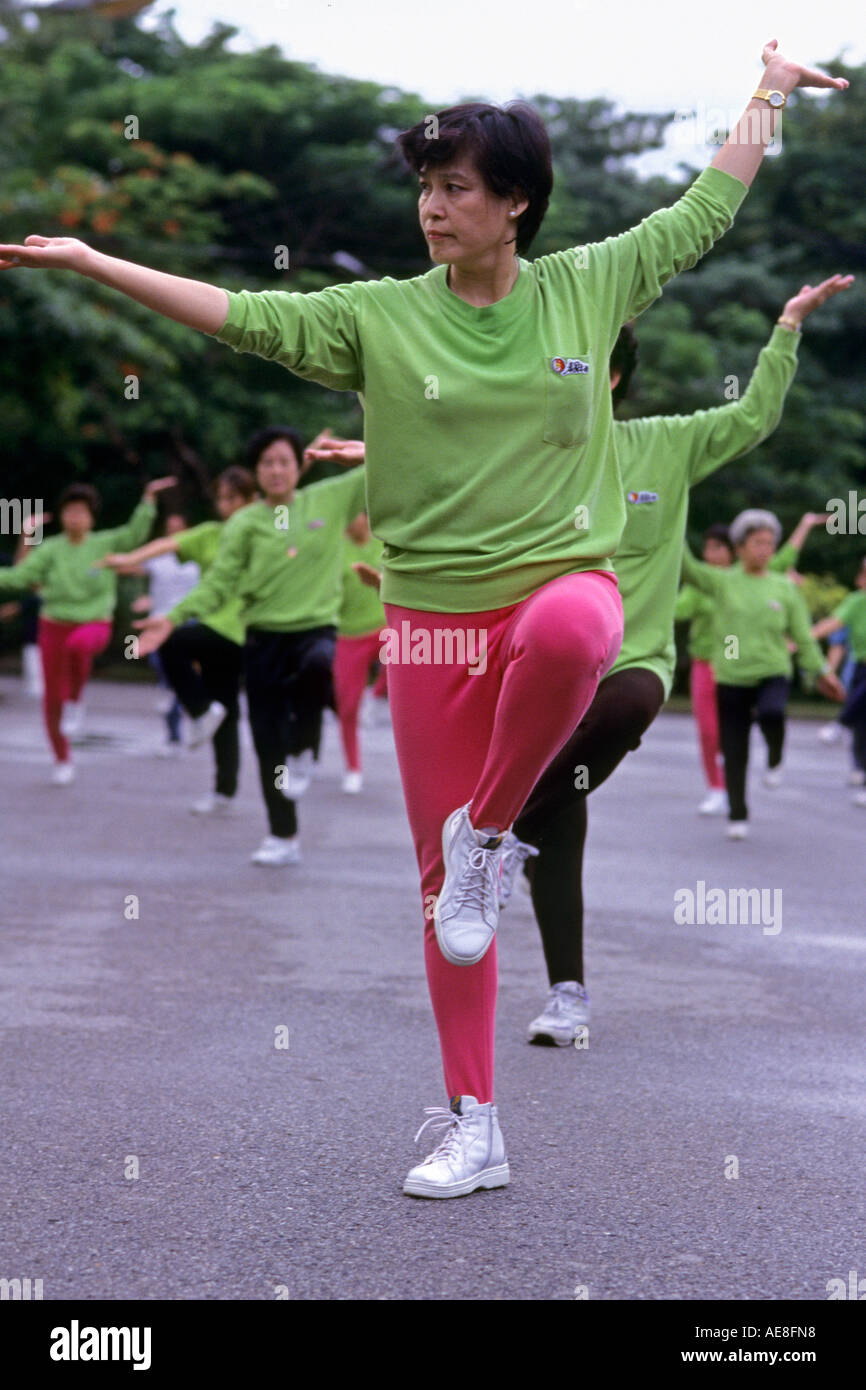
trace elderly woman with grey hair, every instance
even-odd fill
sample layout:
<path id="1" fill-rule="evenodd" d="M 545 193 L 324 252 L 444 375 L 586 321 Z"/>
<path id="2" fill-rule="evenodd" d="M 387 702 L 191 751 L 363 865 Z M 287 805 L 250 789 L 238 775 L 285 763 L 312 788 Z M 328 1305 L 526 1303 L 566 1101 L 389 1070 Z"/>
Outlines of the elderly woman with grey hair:
<path id="1" fill-rule="evenodd" d="M 729 804 L 728 837 L 741 840 L 748 835 L 748 811 L 745 797 L 751 727 L 756 720 L 767 745 L 768 759 L 764 778 L 765 786 L 779 787 L 785 734 L 785 714 L 793 668 L 790 644 L 794 644 L 801 673 L 831 699 L 842 700 L 845 693 L 837 677 L 832 674 L 810 632 L 810 616 L 800 591 L 784 574 L 774 572 L 769 565 L 781 537 L 781 524 L 772 512 L 750 508 L 738 514 L 728 530 L 739 562 L 727 569 L 699 562 L 686 549 L 683 566 L 683 579 L 714 598 L 716 606 L 713 665 L 715 671 L 721 745 Z"/>

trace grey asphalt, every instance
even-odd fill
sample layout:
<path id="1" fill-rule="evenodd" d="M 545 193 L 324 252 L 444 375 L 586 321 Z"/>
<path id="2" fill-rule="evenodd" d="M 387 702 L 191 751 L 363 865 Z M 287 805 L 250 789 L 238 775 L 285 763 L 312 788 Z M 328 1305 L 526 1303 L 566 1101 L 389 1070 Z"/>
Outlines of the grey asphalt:
<path id="1" fill-rule="evenodd" d="M 0 680 L 2 931 L 0 935 L 0 1277 L 42 1279 L 46 1299 L 572 1299 L 584 1289 L 589 1299 L 826 1299 L 828 1280 L 866 1274 L 863 1162 L 866 1105 L 864 867 L 866 810 L 851 806 L 845 749 L 820 745 L 814 723 L 792 724 L 782 789 L 753 788 L 753 838 L 732 845 L 721 822 L 696 816 L 701 784 L 692 726 L 686 715 L 662 715 L 639 749 L 592 799 L 587 881 L 587 954 L 594 1021 L 588 1050 L 531 1048 L 524 1031 L 546 995 L 541 953 L 528 899 L 518 892 L 501 921 L 497 1099 L 513 1177 L 509 1188 L 448 1202 L 417 1202 L 400 1193 L 424 1107 L 445 1102 L 424 975 L 415 869 L 389 730 L 366 731 L 367 783 L 360 797 L 342 795 L 335 728 L 328 728 L 322 771 L 302 804 L 303 865 L 285 870 L 255 869 L 247 859 L 265 830 L 248 748 L 236 817 L 202 824 L 187 806 L 209 783 L 208 749 L 168 762 L 152 755 L 160 734 L 152 687 L 94 683 L 76 783 L 53 789 L 36 706 L 8 676 Z M 678 891 L 709 888 L 782 890 L 782 929 L 774 935 L 758 923 L 680 925 L 674 918 Z"/>

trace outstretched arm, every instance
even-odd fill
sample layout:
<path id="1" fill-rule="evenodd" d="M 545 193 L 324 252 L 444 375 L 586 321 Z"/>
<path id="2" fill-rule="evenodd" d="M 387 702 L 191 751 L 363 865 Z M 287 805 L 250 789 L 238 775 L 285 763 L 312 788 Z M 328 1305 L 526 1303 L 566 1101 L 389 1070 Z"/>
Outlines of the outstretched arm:
<path id="1" fill-rule="evenodd" d="M 121 292 L 152 310 L 188 326 L 213 335 L 222 325 L 228 312 L 228 296 L 225 290 L 202 282 L 176 276 L 106 255 L 75 238 L 30 235 L 22 245 L 0 244 L 0 270 L 20 267 L 71 270 Z"/>
<path id="2" fill-rule="evenodd" d="M 109 553 L 97 562 L 97 566 L 125 572 L 151 559 L 167 553 L 178 552 L 178 534 L 160 537 L 127 553 Z"/>

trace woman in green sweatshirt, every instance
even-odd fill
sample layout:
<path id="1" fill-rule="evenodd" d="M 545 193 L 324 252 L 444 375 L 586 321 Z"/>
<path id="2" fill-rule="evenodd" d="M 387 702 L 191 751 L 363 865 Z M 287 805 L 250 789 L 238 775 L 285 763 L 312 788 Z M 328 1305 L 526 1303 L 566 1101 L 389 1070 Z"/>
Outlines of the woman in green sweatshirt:
<path id="1" fill-rule="evenodd" d="M 831 699 L 844 700 L 844 688 L 830 671 L 812 635 L 806 602 L 793 582 L 770 567 L 782 530 L 776 517 L 770 512 L 752 508 L 737 516 L 729 529 L 739 562 L 727 570 L 697 561 L 686 546 L 683 561 L 683 579 L 714 599 L 716 606 L 712 659 L 715 674 L 721 743 L 729 805 L 729 838 L 742 839 L 748 834 L 748 813 L 745 794 L 750 732 L 753 721 L 757 721 L 768 747 L 768 764 L 763 781 L 772 788 L 780 785 L 785 729 L 785 712 L 793 667 L 789 642 L 796 646 L 799 668 Z"/>
<path id="2" fill-rule="evenodd" d="M 410 1172 L 404 1192 L 445 1199 L 510 1180 L 493 1095 L 498 889 L 503 839 L 541 773 L 571 733 L 617 653 L 622 615 L 611 561 L 626 519 L 615 451 L 607 365 L 620 325 L 652 304 L 668 279 L 695 264 L 729 226 L 774 134 L 776 114 L 796 86 L 848 86 L 784 57 L 774 39 L 764 47 L 762 82 L 725 145 L 679 201 L 617 237 L 526 261 L 523 257 L 544 217 L 552 188 L 551 146 L 539 115 L 524 104 L 469 103 L 437 113 L 400 136 L 402 153 L 419 180 L 418 218 L 435 268 L 411 280 L 358 281 L 311 293 L 233 293 L 116 260 L 70 239 L 31 238 L 25 246 L 0 246 L 0 265 L 58 266 L 77 270 L 242 351 L 255 352 L 331 389 L 358 391 L 364 403 L 370 523 L 384 545 L 382 595 L 391 631 L 389 685 L 396 746 L 421 877 L 426 962 L 451 1107 L 430 1117 L 448 1131 L 430 1159 Z"/>
<path id="3" fill-rule="evenodd" d="M 0 573 L 0 595 L 15 594 L 38 588 L 42 599 L 38 638 L 44 673 L 43 708 L 46 730 L 56 761 L 52 779 L 58 785 L 67 785 L 75 776 L 68 738 L 80 734 L 83 718 L 83 694 L 94 659 L 108 644 L 117 596 L 116 576 L 97 564 L 109 552 L 142 544 L 150 531 L 156 514 L 155 497 L 160 490 L 176 485 L 175 477 L 150 481 L 136 510 L 126 525 L 98 532 L 93 530 L 100 503 L 98 491 L 87 483 L 67 486 L 58 503 L 62 534 L 42 540 L 22 562 Z"/>
<path id="4" fill-rule="evenodd" d="M 816 639 L 826 637 L 845 628 L 848 632 L 850 652 L 855 664 L 844 708 L 839 717 L 840 723 L 851 729 L 853 737 L 853 751 L 855 767 L 866 775 L 866 557 L 864 557 L 857 573 L 854 590 L 848 594 L 832 615 L 818 622 L 811 632 Z M 866 791 L 854 792 L 853 800 L 855 805 L 866 807 Z"/>

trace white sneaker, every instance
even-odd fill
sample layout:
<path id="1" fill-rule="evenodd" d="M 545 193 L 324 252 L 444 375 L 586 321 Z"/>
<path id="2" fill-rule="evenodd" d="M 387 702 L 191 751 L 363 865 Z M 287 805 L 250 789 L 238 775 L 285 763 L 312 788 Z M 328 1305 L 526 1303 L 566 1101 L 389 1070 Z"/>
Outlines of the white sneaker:
<path id="1" fill-rule="evenodd" d="M 184 751 L 184 746 L 182 742 L 169 740 L 156 746 L 154 750 L 155 756 L 168 759 L 180 757 Z"/>
<path id="2" fill-rule="evenodd" d="M 51 780 L 54 785 L 61 786 L 70 784 L 75 779 L 75 769 L 73 765 L 70 761 L 56 763 L 52 772 Z"/>
<path id="3" fill-rule="evenodd" d="M 234 813 L 235 808 L 234 798 L 218 793 L 208 793 L 191 804 L 190 809 L 192 813 L 198 815 L 220 817 Z"/>
<path id="4" fill-rule="evenodd" d="M 502 834 L 496 832 L 490 837 L 472 827 L 469 819 L 468 803 L 447 817 L 443 826 L 442 838 L 445 878 L 434 908 L 434 925 L 438 943 L 443 956 L 454 965 L 469 966 L 481 960 L 492 942 L 498 924 Z"/>
<path id="5" fill-rule="evenodd" d="M 164 690 L 160 689 L 155 700 L 155 709 L 158 714 L 162 715 L 166 715 L 173 709 L 176 699 L 175 694 L 170 690 Z"/>
<path id="6" fill-rule="evenodd" d="M 765 786 L 771 789 L 776 789 L 782 785 L 783 777 L 782 769 L 778 767 L 771 769 L 766 769 L 762 779 Z"/>
<path id="7" fill-rule="evenodd" d="M 85 709 L 83 701 L 80 700 L 76 702 L 70 701 L 64 702 L 61 717 L 60 729 L 64 737 L 71 740 L 77 739 L 82 735 Z"/>
<path id="8" fill-rule="evenodd" d="M 362 790 L 363 782 L 363 776 L 361 770 L 350 770 L 345 773 L 342 782 L 342 792 L 349 794 L 357 794 Z"/>
<path id="9" fill-rule="evenodd" d="M 866 774 L 860 768 L 853 768 L 849 774 L 848 779 L 848 784 L 852 786 L 863 786 L 866 781 Z"/>
<path id="10" fill-rule="evenodd" d="M 748 821 L 733 821 L 728 824 L 727 833 L 728 838 L 734 840 L 740 840 L 748 838 L 749 830 Z"/>
<path id="11" fill-rule="evenodd" d="M 251 856 L 251 862 L 262 865 L 271 866 L 278 866 L 295 865 L 301 862 L 300 842 L 299 837 L 283 838 L 267 835 L 257 850 Z"/>
<path id="12" fill-rule="evenodd" d="M 831 744 L 839 741 L 842 736 L 842 730 L 840 725 L 834 720 L 823 725 L 819 730 L 817 735 L 819 740 L 827 744 Z"/>
<path id="13" fill-rule="evenodd" d="M 728 812 L 728 802 L 726 790 L 716 788 L 708 791 L 698 808 L 698 814 L 706 816 L 718 815 Z"/>
<path id="14" fill-rule="evenodd" d="M 852 797 L 852 803 L 859 807 L 866 807 L 866 790 L 855 793 Z"/>
<path id="15" fill-rule="evenodd" d="M 522 877 L 522 868 L 527 859 L 538 856 L 539 849 L 522 841 L 510 830 L 505 836 L 502 843 L 501 876 L 499 895 L 499 903 L 500 909 L 504 908 L 511 898 L 518 873 Z"/>
<path id="16" fill-rule="evenodd" d="M 404 1183 L 403 1192 L 417 1197 L 446 1198 L 466 1195 L 480 1188 L 493 1188 L 508 1185 L 510 1174 L 495 1104 L 479 1105 L 473 1096 L 454 1096 L 449 1107 L 425 1107 L 427 1119 L 415 1137 L 416 1143 L 428 1125 L 446 1129 L 446 1134 L 435 1150 L 421 1163 L 411 1169 Z"/>
<path id="17" fill-rule="evenodd" d="M 286 762 L 286 776 L 280 789 L 285 797 L 292 800 L 298 800 L 308 789 L 313 776 L 314 756 L 312 749 L 307 749 L 296 756 L 288 758 Z"/>
<path id="18" fill-rule="evenodd" d="M 187 746 L 192 749 L 210 740 L 227 715 L 227 708 L 218 701 L 213 701 L 205 712 L 199 718 L 189 720 L 189 728 L 187 736 Z"/>
<path id="19" fill-rule="evenodd" d="M 528 1041 L 545 1045 L 570 1046 L 579 1036 L 583 1037 L 588 1029 L 590 1013 L 588 993 L 582 984 L 576 981 L 559 982 L 551 987 L 546 1005 L 541 1014 L 530 1023 L 528 1030 Z"/>
<path id="20" fill-rule="evenodd" d="M 41 699 L 44 689 L 43 670 L 40 651 L 37 644 L 25 644 L 22 648 L 22 667 L 25 691 L 28 696 Z"/>

